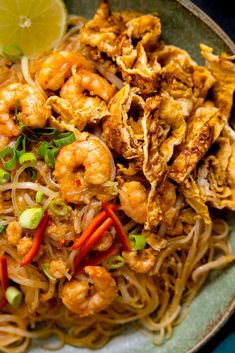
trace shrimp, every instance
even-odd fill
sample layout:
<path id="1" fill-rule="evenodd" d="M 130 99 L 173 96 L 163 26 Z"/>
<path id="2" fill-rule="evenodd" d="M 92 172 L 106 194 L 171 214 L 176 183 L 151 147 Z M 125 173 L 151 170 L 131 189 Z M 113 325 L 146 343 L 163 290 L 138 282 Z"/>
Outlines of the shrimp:
<path id="1" fill-rule="evenodd" d="M 77 52 L 59 51 L 61 52 L 54 52 L 48 56 L 41 66 L 40 70 L 36 73 L 36 77 L 39 83 L 43 89 L 48 89 L 54 91 L 59 90 L 63 85 L 66 79 L 71 76 L 72 71 L 72 67 L 75 65 L 79 68 L 89 69 L 87 70 L 93 71 L 93 67 L 91 63 L 83 56 Z"/>
<path id="2" fill-rule="evenodd" d="M 0 88 L 0 134 L 1 134 L 7 137 L 17 136 L 21 134 L 17 124 L 17 120 L 23 124 L 28 126 L 32 128 L 40 128 L 45 126 L 47 119 L 50 115 L 50 109 L 46 106 L 46 102 L 44 97 L 40 91 L 33 87 L 27 84 L 19 83 L 14 83 Z M 17 116 L 14 120 L 14 113 L 16 109 L 18 103 L 18 112 Z"/>
<path id="3" fill-rule="evenodd" d="M 114 238 L 113 237 L 112 233 L 108 231 L 105 231 L 101 237 L 96 243 L 93 247 L 92 250 L 99 251 L 105 251 L 109 249 L 112 246 Z"/>
<path id="4" fill-rule="evenodd" d="M 13 221 L 9 223 L 6 229 L 6 233 L 8 241 L 13 245 L 17 245 L 22 236 L 23 230 L 19 223 L 17 221 Z"/>
<path id="5" fill-rule="evenodd" d="M 66 146 L 61 148 L 56 160 L 54 174 L 59 186 L 62 197 L 65 201 L 75 203 L 89 203 L 91 197 L 96 196 L 100 200 L 99 196 L 103 196 L 103 192 L 102 185 L 106 182 L 111 179 L 113 165 L 111 161 L 111 154 L 102 142 L 97 138 L 91 137 L 87 134 L 83 133 L 78 140 Z M 107 195 L 107 201 L 113 198 L 115 196 Z"/>
<path id="6" fill-rule="evenodd" d="M 124 251 L 123 250 L 122 255 L 129 267 L 134 271 L 138 273 L 149 273 L 155 264 L 155 258 L 153 254 L 150 249 L 145 249 L 139 252 L 135 251 Z"/>
<path id="7" fill-rule="evenodd" d="M 115 298 L 117 294 L 117 286 L 115 281 L 110 274 L 105 268 L 98 266 L 86 266 L 83 271 L 89 276 L 93 283 L 93 289 L 92 294 L 88 295 L 91 293 L 91 288 L 87 282 L 83 280 L 78 280 L 74 279 L 69 282 L 65 283 L 62 289 L 61 296 L 62 301 L 65 306 L 71 311 L 81 317 L 83 317 L 97 313 L 106 308 L 110 305 Z"/>
<path id="8" fill-rule="evenodd" d="M 135 181 L 131 181 L 129 182 L 125 182 L 121 189 L 119 190 L 119 194 L 121 206 L 126 215 L 131 218 L 138 223 L 142 224 L 145 223 L 147 215 L 146 207 L 148 195 L 146 188 L 139 182 Z"/>
<path id="9" fill-rule="evenodd" d="M 72 124 L 81 131 L 84 129 L 87 124 L 93 125 L 98 123 L 103 118 L 110 115 L 109 111 L 106 104 L 114 94 L 115 90 L 111 84 L 99 75 L 88 70 L 81 69 L 76 72 L 73 72 L 73 76 L 68 79 L 60 91 L 60 98 L 56 96 L 53 96 L 49 98 L 47 103 L 51 105 L 54 111 L 61 116 L 64 121 Z M 88 91 L 90 95 L 87 94 Z"/>

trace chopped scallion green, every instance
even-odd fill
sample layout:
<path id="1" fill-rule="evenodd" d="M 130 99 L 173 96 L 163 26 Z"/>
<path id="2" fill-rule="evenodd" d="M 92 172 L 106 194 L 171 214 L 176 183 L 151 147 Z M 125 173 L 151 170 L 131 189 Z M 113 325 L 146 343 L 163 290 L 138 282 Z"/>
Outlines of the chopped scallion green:
<path id="1" fill-rule="evenodd" d="M 68 214 L 69 208 L 65 203 L 65 202 L 59 199 L 55 199 L 51 201 L 49 205 L 49 210 L 54 214 L 58 216 L 66 216 Z"/>
<path id="2" fill-rule="evenodd" d="M 0 152 L 0 159 L 5 169 L 8 170 L 8 171 L 13 169 L 16 165 L 17 161 L 16 152 L 14 148 L 7 146 Z"/>
<path id="3" fill-rule="evenodd" d="M 11 176 L 9 172 L 1 168 L 0 169 L 0 184 L 2 185 L 10 181 Z"/>
<path id="4" fill-rule="evenodd" d="M 37 177 L 37 173 L 35 169 L 33 167 L 29 167 L 25 169 L 26 172 L 29 178 L 33 181 L 35 181 Z"/>
<path id="5" fill-rule="evenodd" d="M 137 235 L 133 234 L 129 236 L 129 240 L 130 240 L 132 246 L 132 250 L 134 250 L 135 251 L 144 249 L 146 245 L 146 241 L 144 236 L 142 235 Z"/>
<path id="6" fill-rule="evenodd" d="M 19 162 L 21 165 L 28 162 L 35 163 L 36 163 L 37 159 L 36 155 L 32 152 L 27 152 L 23 154 L 19 157 Z"/>
<path id="7" fill-rule="evenodd" d="M 76 138 L 73 132 L 64 132 L 66 133 L 61 133 L 57 135 L 54 141 L 55 145 L 58 147 L 62 147 L 67 145 L 75 141 L 76 139 Z"/>
<path id="8" fill-rule="evenodd" d="M 37 135 L 52 136 L 56 134 L 57 133 L 57 129 L 52 127 L 46 127 L 42 128 L 39 128 L 35 130 L 34 130 Z"/>
<path id="9" fill-rule="evenodd" d="M 36 142 L 38 141 L 38 137 L 36 133 L 33 130 L 27 126 L 23 125 L 19 125 L 22 135 L 25 136 L 26 139 L 32 142 Z"/>
<path id="10" fill-rule="evenodd" d="M 24 54 L 21 48 L 18 46 L 14 44 L 7 44 L 2 50 L 3 55 L 9 59 L 10 60 L 19 60 Z"/>
<path id="11" fill-rule="evenodd" d="M 103 262 L 104 265 L 108 270 L 115 269 L 122 267 L 125 263 L 125 260 L 122 256 L 118 255 L 114 255 Z"/>
<path id="12" fill-rule="evenodd" d="M 17 289 L 17 288 L 13 286 L 9 286 L 6 291 L 5 294 L 6 298 L 8 302 L 13 308 L 17 308 L 21 305 L 23 296 L 22 292 Z"/>
<path id="13" fill-rule="evenodd" d="M 39 143 L 39 145 L 38 154 L 42 157 L 44 157 L 46 154 L 47 150 L 51 147 L 50 143 L 47 142 L 47 141 L 43 141 Z"/>
<path id="14" fill-rule="evenodd" d="M 54 147 L 50 148 L 46 151 L 45 158 L 44 156 L 45 161 L 49 168 L 53 168 L 55 164 L 55 160 L 58 153 L 58 148 Z"/>
<path id="15" fill-rule="evenodd" d="M 20 156 L 26 152 L 26 140 L 25 136 L 21 135 L 20 135 L 15 142 L 15 149 L 17 158 L 18 160 Z"/>
<path id="16" fill-rule="evenodd" d="M 40 204 L 42 202 L 44 194 L 42 191 L 37 191 L 36 195 L 35 196 L 35 201 Z"/>
<path id="17" fill-rule="evenodd" d="M 49 263 L 43 263 L 41 266 L 42 269 L 45 274 L 52 283 L 56 283 L 57 279 L 55 277 L 50 274 L 49 269 Z"/>
<path id="18" fill-rule="evenodd" d="M 29 208 L 23 211 L 20 216 L 19 219 L 19 223 L 22 228 L 30 229 L 34 229 L 38 226 L 40 222 L 43 217 L 44 213 L 43 209 L 38 207 L 32 207 L 34 208 Z"/>

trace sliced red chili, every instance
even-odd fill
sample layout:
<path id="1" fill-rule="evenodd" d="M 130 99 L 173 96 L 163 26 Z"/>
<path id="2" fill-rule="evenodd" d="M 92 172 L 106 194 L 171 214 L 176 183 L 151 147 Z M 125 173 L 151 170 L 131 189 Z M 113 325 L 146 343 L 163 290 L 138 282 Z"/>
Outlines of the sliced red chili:
<path id="1" fill-rule="evenodd" d="M 107 215 L 105 211 L 103 211 L 95 217 L 94 218 L 91 222 L 89 226 L 85 229 L 81 235 L 74 243 L 72 247 L 73 250 L 75 250 L 79 248 L 91 235 L 97 228 L 107 217 Z M 117 209 L 119 205 L 111 204 L 110 207 L 113 210 Z"/>
<path id="2" fill-rule="evenodd" d="M 118 217 L 114 212 L 110 206 L 111 205 L 105 204 L 102 205 L 102 206 L 108 217 L 109 216 L 111 218 L 113 222 L 113 226 L 114 226 L 121 243 L 122 243 L 123 247 L 126 251 L 130 251 L 131 249 L 131 245 L 127 235 Z"/>
<path id="3" fill-rule="evenodd" d="M 37 254 L 40 246 L 42 242 L 44 234 L 50 218 L 48 213 L 46 212 L 43 217 L 41 221 L 35 231 L 34 235 L 33 244 L 31 248 L 27 254 L 24 257 L 20 265 L 20 267 L 22 267 L 30 263 Z"/>
<path id="4" fill-rule="evenodd" d="M 74 260 L 74 267 L 76 268 L 77 266 L 84 257 L 95 244 L 100 238 L 107 229 L 111 226 L 113 222 L 111 218 L 107 218 L 94 232 L 87 240 L 87 241 L 78 253 Z"/>
<path id="5" fill-rule="evenodd" d="M 82 272 L 86 266 L 94 266 L 98 265 L 105 260 L 118 253 L 119 249 L 119 247 L 115 244 L 113 244 L 108 250 L 101 252 L 96 257 L 92 259 L 87 261 L 81 265 L 77 267 L 75 273 L 77 274 Z"/>

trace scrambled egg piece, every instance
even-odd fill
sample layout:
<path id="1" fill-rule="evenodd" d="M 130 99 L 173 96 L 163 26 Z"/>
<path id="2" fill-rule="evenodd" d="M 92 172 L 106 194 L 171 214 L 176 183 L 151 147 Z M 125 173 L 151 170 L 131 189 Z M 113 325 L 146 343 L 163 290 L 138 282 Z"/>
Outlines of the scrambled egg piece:
<path id="1" fill-rule="evenodd" d="M 137 93 L 139 92 L 137 88 L 131 88 L 127 83 L 122 89 L 117 92 L 111 100 L 109 105 L 110 117 L 105 120 L 103 124 L 103 136 L 108 146 L 118 155 L 120 155 L 127 159 L 133 159 L 135 158 L 143 160 L 143 132 L 142 123 L 145 103 L 142 97 Z"/>
<path id="2" fill-rule="evenodd" d="M 189 118 L 187 126 L 187 131 L 185 140 L 179 147 L 179 154 L 174 160 L 170 170 L 170 177 L 178 183 L 182 183 L 190 173 L 194 169 L 196 165 L 201 159 L 207 151 L 213 142 L 217 139 L 221 132 L 226 122 L 226 119 L 219 109 L 214 106 L 213 102 L 207 101 L 202 106 L 197 109 L 193 115 Z"/>

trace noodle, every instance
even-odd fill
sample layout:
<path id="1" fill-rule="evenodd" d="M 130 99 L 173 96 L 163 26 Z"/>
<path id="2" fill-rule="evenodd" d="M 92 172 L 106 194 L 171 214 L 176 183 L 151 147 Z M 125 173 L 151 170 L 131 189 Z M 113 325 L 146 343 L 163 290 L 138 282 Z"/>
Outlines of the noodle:
<path id="1" fill-rule="evenodd" d="M 58 350 L 65 344 L 93 349 L 101 347 L 130 323 L 145 335 L 149 335 L 155 344 L 161 344 L 172 336 L 175 326 L 181 323 L 187 314 L 191 303 L 212 270 L 219 270 L 235 261 L 235 257 L 229 237 L 230 228 L 226 220 L 218 218 L 214 208 L 235 210 L 234 193 L 235 178 L 234 171 L 235 132 L 228 122 L 232 104 L 231 91 L 233 74 L 224 74 L 221 61 L 225 59 L 229 71 L 230 60 L 228 56 L 215 57 L 209 49 L 203 51 L 207 64 L 203 67 L 197 65 L 185 51 L 158 40 L 160 21 L 156 16 L 105 12 L 100 8 L 94 19 L 88 22 L 78 16 L 69 16 L 70 29 L 50 52 L 33 59 L 23 56 L 20 64 L 0 63 L 14 78 L 16 84 L 29 86 L 37 91 L 33 97 L 21 97 L 16 107 L 17 90 L 8 110 L 0 114 L 0 129 L 15 125 L 14 133 L 3 134 L 3 145 L 14 152 L 12 160 L 1 158 L 2 179 L 0 183 L 0 259 L 7 262 L 8 280 L 22 294 L 22 302 L 15 308 L 10 301 L 0 309 L 0 351 L 8 353 L 24 353 L 33 339 L 41 339 L 56 335 L 56 345 L 48 346 L 40 343 L 40 347 L 50 350 Z M 0 98 L 5 104 L 9 96 L 9 83 L 7 78 L 0 88 Z M 28 210 L 34 215 L 35 209 L 43 216 L 34 224 L 34 218 L 24 221 L 23 213 Z M 25 162 L 22 157 L 28 151 L 33 161 Z M 200 135 L 209 126 L 214 135 Z M 4 288 L 0 287 L 0 300 L 4 299 Z M 226 75 L 232 80 L 227 87 Z M 102 5 L 107 11 L 107 1 Z M 30 105 L 30 112 L 23 110 Z"/>

